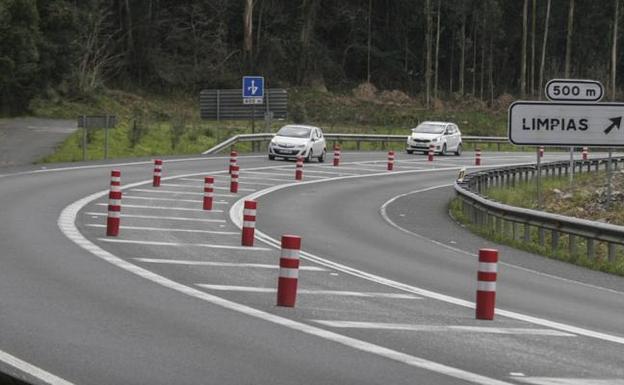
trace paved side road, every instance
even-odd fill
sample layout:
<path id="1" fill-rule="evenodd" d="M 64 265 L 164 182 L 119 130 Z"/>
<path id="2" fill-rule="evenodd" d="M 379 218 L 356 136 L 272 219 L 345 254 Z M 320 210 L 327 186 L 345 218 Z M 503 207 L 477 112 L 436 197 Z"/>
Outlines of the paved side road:
<path id="1" fill-rule="evenodd" d="M 63 142 L 67 136 L 77 130 L 76 122 L 71 120 L 46 119 L 27 117 L 28 118 L 5 119 L 0 119 L 0 167 L 4 167 L 19 166 L 31 164 L 45 156 L 53 153 L 56 146 Z"/>

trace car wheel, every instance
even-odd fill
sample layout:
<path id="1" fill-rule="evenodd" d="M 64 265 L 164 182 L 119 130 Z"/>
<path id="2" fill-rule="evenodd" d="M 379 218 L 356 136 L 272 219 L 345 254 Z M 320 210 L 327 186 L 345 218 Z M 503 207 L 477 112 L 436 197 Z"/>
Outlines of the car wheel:
<path id="1" fill-rule="evenodd" d="M 412 154 L 415 152 L 412 150 L 406 150 L 406 153 L 408 154 Z"/>
<path id="2" fill-rule="evenodd" d="M 460 156 L 462 152 L 462 144 L 460 144 L 462 143 L 458 144 L 457 149 L 456 148 L 455 154 L 456 156 Z"/>
<path id="3" fill-rule="evenodd" d="M 439 154 L 442 156 L 447 155 L 447 147 L 446 143 L 445 143 L 442 148 Z"/>
<path id="4" fill-rule="evenodd" d="M 268 156 L 269 161 L 270 160 L 274 160 L 275 158 L 275 156 L 270 154 Z"/>
<path id="5" fill-rule="evenodd" d="M 305 158 L 304 161 L 307 163 L 311 161 L 312 159 L 313 154 L 313 150 L 311 149 L 310 149 L 308 154 Z"/>
<path id="6" fill-rule="evenodd" d="M 325 160 L 326 151 L 324 148 L 323 151 L 319 157 L 318 156 L 318 161 L 319 163 L 323 163 Z"/>

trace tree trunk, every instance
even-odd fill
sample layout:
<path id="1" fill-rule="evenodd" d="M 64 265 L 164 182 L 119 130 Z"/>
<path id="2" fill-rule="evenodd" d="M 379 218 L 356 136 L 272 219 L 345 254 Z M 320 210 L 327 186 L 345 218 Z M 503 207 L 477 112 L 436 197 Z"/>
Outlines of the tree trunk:
<path id="1" fill-rule="evenodd" d="M 616 95 L 616 80 L 617 58 L 617 46 L 618 34 L 619 12 L 619 4 L 620 0 L 615 0 L 615 10 L 614 17 L 613 34 L 612 41 L 611 64 L 611 101 L 615 101 Z"/>
<path id="2" fill-rule="evenodd" d="M 441 14 L 440 10 L 441 6 L 441 0 L 438 0 L 437 13 L 436 41 L 435 48 L 435 53 L 434 76 L 434 98 L 437 99 L 438 97 L 438 89 L 439 67 L 439 57 L 440 35 L 441 22 L 440 20 Z"/>
<path id="3" fill-rule="evenodd" d="M 487 44 L 486 37 L 486 32 L 485 34 L 487 24 L 485 16 L 483 22 L 483 29 L 481 47 L 481 60 L 480 83 L 480 99 L 483 100 L 484 96 L 484 76 L 486 71 L 485 68 L 486 45 Z"/>
<path id="4" fill-rule="evenodd" d="M 449 68 L 449 96 L 452 96 L 453 91 L 454 71 L 454 59 L 455 49 L 456 37 L 454 29 L 452 33 L 450 48 L 451 47 L 450 59 Z"/>
<path id="5" fill-rule="evenodd" d="M 428 109 L 431 103 L 431 79 L 432 75 L 431 71 L 432 63 L 432 30 L 431 5 L 431 0 L 425 0 L 426 33 L 425 35 L 426 51 L 425 85 L 426 93 L 425 102 Z"/>
<path id="6" fill-rule="evenodd" d="M 310 72 L 311 44 L 315 26 L 316 19 L 317 7 L 319 0 L 304 0 L 302 7 L 302 24 L 300 38 L 300 47 L 299 62 L 297 74 L 297 81 L 300 85 L 305 83 L 307 74 Z"/>
<path id="7" fill-rule="evenodd" d="M 566 48 L 565 61 L 564 78 L 570 78 L 571 66 L 572 42 L 573 30 L 574 6 L 574 0 L 570 0 L 569 7 L 568 20 L 566 38 Z"/>
<path id="8" fill-rule="evenodd" d="M 473 50 L 472 73 L 472 97 L 476 97 L 476 72 L 477 54 L 478 38 L 478 34 L 477 25 L 478 15 L 475 15 L 473 22 L 472 34 Z"/>
<path id="9" fill-rule="evenodd" d="M 465 92 L 465 52 L 466 34 L 466 30 L 465 26 L 466 22 L 466 12 L 465 7 L 462 7 L 461 30 L 461 43 L 459 77 L 459 93 L 463 96 Z"/>
<path id="10" fill-rule="evenodd" d="M 372 24 L 372 0 L 369 0 L 368 15 L 368 30 L 367 53 L 367 83 L 370 83 L 371 77 L 371 46 Z"/>
<path id="11" fill-rule="evenodd" d="M 531 96 L 535 96 L 535 49 L 536 27 L 536 8 L 537 0 L 532 0 L 532 5 L 531 28 L 531 55 L 530 72 L 529 93 Z"/>
<path id="12" fill-rule="evenodd" d="M 547 41 L 548 39 L 549 25 L 551 2 L 551 0 L 548 0 L 547 3 L 546 15 L 544 25 L 544 33 L 543 37 L 541 57 L 539 75 L 539 91 L 540 99 L 542 99 L 543 94 L 545 62 Z"/>
<path id="13" fill-rule="evenodd" d="M 520 90 L 521 96 L 523 99 L 526 95 L 526 75 L 527 43 L 527 29 L 528 0 L 524 0 L 523 11 L 522 43 L 521 61 L 520 80 Z"/>
<path id="14" fill-rule="evenodd" d="M 245 6 L 243 18 L 244 27 L 243 48 L 243 56 L 244 58 L 246 71 L 253 71 L 252 59 L 253 37 L 253 14 L 254 0 L 245 0 Z"/>
<path id="15" fill-rule="evenodd" d="M 493 38 L 491 34 L 490 36 L 489 45 L 489 49 L 488 80 L 490 92 L 490 106 L 493 106 L 494 102 L 494 91 L 493 68 Z"/>

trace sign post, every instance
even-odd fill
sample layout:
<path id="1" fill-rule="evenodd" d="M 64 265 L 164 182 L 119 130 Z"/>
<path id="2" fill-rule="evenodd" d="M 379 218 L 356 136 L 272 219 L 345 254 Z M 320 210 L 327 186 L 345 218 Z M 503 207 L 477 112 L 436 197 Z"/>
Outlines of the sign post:
<path id="1" fill-rule="evenodd" d="M 256 133 L 255 132 L 255 104 L 263 104 L 264 100 L 264 77 L 260 76 L 244 76 L 242 83 L 242 95 L 244 104 L 251 104 L 251 116 L 252 134 Z M 255 150 L 255 142 L 252 142 L 252 152 L 256 151 Z"/>

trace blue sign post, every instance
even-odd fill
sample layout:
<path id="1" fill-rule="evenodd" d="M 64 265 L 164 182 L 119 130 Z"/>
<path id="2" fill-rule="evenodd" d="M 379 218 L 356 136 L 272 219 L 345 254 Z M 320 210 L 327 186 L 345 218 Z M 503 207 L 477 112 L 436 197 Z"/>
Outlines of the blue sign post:
<path id="1" fill-rule="evenodd" d="M 262 104 L 264 95 L 264 77 L 260 76 L 244 76 L 242 84 L 242 96 L 245 104 Z"/>
<path id="2" fill-rule="evenodd" d="M 255 104 L 263 104 L 264 90 L 264 77 L 260 76 L 244 76 L 242 84 L 242 96 L 244 104 L 251 104 L 252 108 L 251 118 L 252 128 L 252 134 L 255 133 Z M 256 152 L 256 143 L 252 141 L 252 152 Z"/>

